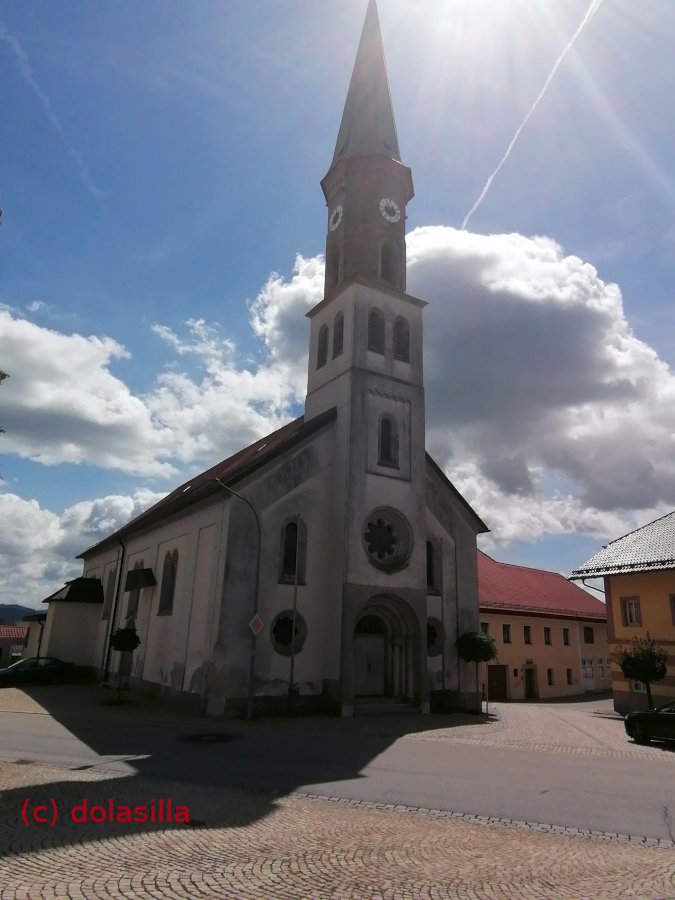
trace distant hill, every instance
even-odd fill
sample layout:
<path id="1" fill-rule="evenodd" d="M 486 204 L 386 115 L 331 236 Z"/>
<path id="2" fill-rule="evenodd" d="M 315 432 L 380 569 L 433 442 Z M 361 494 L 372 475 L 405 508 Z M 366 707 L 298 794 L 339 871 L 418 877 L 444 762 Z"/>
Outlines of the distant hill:
<path id="1" fill-rule="evenodd" d="M 17 604 L 0 604 L 0 623 L 9 625 L 14 624 L 22 624 L 21 620 L 24 616 L 46 610 L 38 610 Z"/>

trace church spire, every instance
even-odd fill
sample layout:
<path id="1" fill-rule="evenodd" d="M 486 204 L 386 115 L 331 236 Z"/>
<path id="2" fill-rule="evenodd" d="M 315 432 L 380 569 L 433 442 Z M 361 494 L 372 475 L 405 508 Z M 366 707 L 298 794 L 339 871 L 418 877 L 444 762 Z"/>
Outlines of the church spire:
<path id="1" fill-rule="evenodd" d="M 369 0 L 368 7 L 333 157 L 332 166 L 346 158 L 381 154 L 393 160 L 401 161 L 389 88 L 376 0 Z"/>
<path id="2" fill-rule="evenodd" d="M 361 278 L 402 291 L 406 286 L 405 231 L 406 206 L 414 194 L 410 169 L 401 163 L 387 78 L 376 0 L 369 0 L 366 16 L 343 114 L 335 153 L 328 173 L 321 183 L 328 208 L 325 287 L 326 296 L 347 280 Z"/>

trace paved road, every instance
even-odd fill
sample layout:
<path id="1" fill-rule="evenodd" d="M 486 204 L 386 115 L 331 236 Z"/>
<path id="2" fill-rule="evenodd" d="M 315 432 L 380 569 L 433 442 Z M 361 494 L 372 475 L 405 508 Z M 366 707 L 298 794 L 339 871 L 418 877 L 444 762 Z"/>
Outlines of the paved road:
<path id="1" fill-rule="evenodd" d="M 106 716 L 100 707 L 78 712 L 53 706 L 48 715 L 50 693 L 34 694 L 46 704 L 27 708 L 25 700 L 11 712 L 0 713 L 0 757 L 76 766 L 95 766 L 106 771 L 252 790 L 280 796 L 297 791 L 375 802 L 404 805 L 662 839 L 673 839 L 675 811 L 675 751 L 657 747 L 639 747 L 626 738 L 621 720 L 612 715 L 610 701 L 600 700 L 574 704 L 503 705 L 497 708 L 498 715 L 487 721 L 468 716 L 343 721 L 332 719 L 218 723 L 208 720 L 177 721 L 169 717 L 151 722 L 121 708 Z M 184 739 L 202 731 L 231 740 L 199 743 Z"/>
<path id="2" fill-rule="evenodd" d="M 630 743 L 606 702 L 500 707 L 491 719 L 464 716 L 342 721 L 330 719 L 219 723 L 174 715 L 137 702 L 133 707 L 106 708 L 86 690 L 52 688 L 31 693 L 0 690 L 0 854 L 0 898 L 196 898 L 411 898 L 517 898 L 521 900 L 609 899 L 614 897 L 675 898 L 675 853 L 670 839 L 675 753 Z M 160 797 L 189 808 L 190 824 L 73 821 L 73 811 L 99 804 L 105 818 L 128 805 L 157 810 Z M 53 826 L 30 818 L 47 813 L 56 816 Z"/>

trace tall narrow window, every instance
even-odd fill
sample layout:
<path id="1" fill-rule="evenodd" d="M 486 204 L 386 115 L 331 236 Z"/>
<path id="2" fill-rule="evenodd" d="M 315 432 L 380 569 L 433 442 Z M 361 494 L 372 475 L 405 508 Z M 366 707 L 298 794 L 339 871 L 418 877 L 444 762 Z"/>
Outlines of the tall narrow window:
<path id="1" fill-rule="evenodd" d="M 504 643 L 511 643 L 511 628 L 510 624 L 502 624 L 502 638 Z"/>
<path id="2" fill-rule="evenodd" d="M 112 569 L 108 574 L 104 597 L 104 603 L 102 615 L 102 619 L 107 620 L 109 619 L 115 590 L 116 569 Z"/>
<path id="3" fill-rule="evenodd" d="M 369 313 L 368 320 L 368 349 L 377 353 L 384 354 L 385 337 L 384 332 L 384 317 L 381 311 L 376 308 L 372 308 Z"/>
<path id="4" fill-rule="evenodd" d="M 297 555 L 297 547 L 298 529 L 297 522 L 289 522 L 285 528 L 282 567 L 282 575 L 290 577 L 294 577 L 296 573 Z"/>
<path id="5" fill-rule="evenodd" d="M 427 587 L 432 589 L 435 585 L 434 574 L 434 548 L 431 541 L 426 541 L 427 583 Z"/>
<path id="6" fill-rule="evenodd" d="M 305 584 L 307 537 L 307 527 L 302 517 L 294 517 L 285 523 L 281 530 L 280 540 L 279 573 L 278 581 L 282 583 L 295 583 L 297 570 L 297 580 L 299 584 Z"/>
<path id="7" fill-rule="evenodd" d="M 136 618 L 138 610 L 141 588 L 137 587 L 130 591 L 128 600 L 126 618 L 127 620 Z M 136 562 L 133 567 L 133 570 L 143 569 L 144 565 L 144 561 L 141 559 Z"/>
<path id="8" fill-rule="evenodd" d="M 406 362 L 410 362 L 410 331 L 408 321 L 403 317 L 396 317 L 394 324 L 394 357 L 399 360 Z"/>
<path id="9" fill-rule="evenodd" d="M 335 317 L 333 331 L 333 348 L 332 357 L 335 358 L 342 354 L 343 350 L 344 330 L 344 315 L 339 311 Z"/>
<path id="10" fill-rule="evenodd" d="M 317 369 L 322 367 L 327 363 L 328 349 L 328 328 L 325 324 L 320 327 L 318 336 L 317 359 Z"/>
<path id="11" fill-rule="evenodd" d="M 398 459 L 398 432 L 396 423 L 390 416 L 385 414 L 380 418 L 379 433 L 379 441 L 378 464 L 384 466 L 398 468 L 399 464 Z"/>
<path id="12" fill-rule="evenodd" d="M 527 625 L 524 628 L 524 644 L 532 644 L 531 626 Z"/>
<path id="13" fill-rule="evenodd" d="M 391 284 L 395 282 L 396 266 L 396 256 L 394 248 L 390 241 L 386 241 L 381 245 L 380 256 L 380 274 L 381 280 Z"/>
<path id="14" fill-rule="evenodd" d="M 329 256 L 327 265 L 328 275 L 328 287 L 331 288 L 335 287 L 340 284 L 342 277 L 341 253 L 338 251 L 333 251 Z"/>
<path id="15" fill-rule="evenodd" d="M 551 629 L 550 627 L 544 627 L 544 642 L 547 646 L 552 644 Z"/>
<path id="16" fill-rule="evenodd" d="M 172 612 L 175 592 L 178 560 L 178 549 L 171 551 L 167 551 L 164 558 L 158 615 L 170 615 Z"/>
<path id="17" fill-rule="evenodd" d="M 562 629 L 563 639 L 563 644 L 566 646 L 570 646 L 570 632 L 569 628 L 564 628 Z"/>

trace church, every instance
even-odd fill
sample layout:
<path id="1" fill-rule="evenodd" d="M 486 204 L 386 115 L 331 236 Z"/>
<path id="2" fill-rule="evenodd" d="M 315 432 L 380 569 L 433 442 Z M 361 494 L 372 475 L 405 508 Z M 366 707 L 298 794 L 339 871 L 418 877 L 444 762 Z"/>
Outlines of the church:
<path id="1" fill-rule="evenodd" d="M 475 670 L 458 659 L 454 644 L 461 633 L 479 630 L 476 537 L 488 529 L 425 449 L 425 405 L 423 367 L 424 301 L 406 293 L 405 209 L 414 196 L 411 170 L 401 161 L 375 0 L 370 0 L 332 160 L 321 185 L 327 206 L 324 297 L 309 312 L 309 365 L 304 415 L 184 483 L 147 511 L 81 554 L 83 575 L 49 597 L 42 652 L 95 668 L 108 678 L 115 679 L 120 663 L 131 686 L 192 699 L 211 715 L 259 714 L 287 707 L 327 711 L 347 717 L 368 709 L 418 710 L 478 707 Z M 142 643 L 131 657 L 110 648 L 113 632 L 133 624 Z"/>

